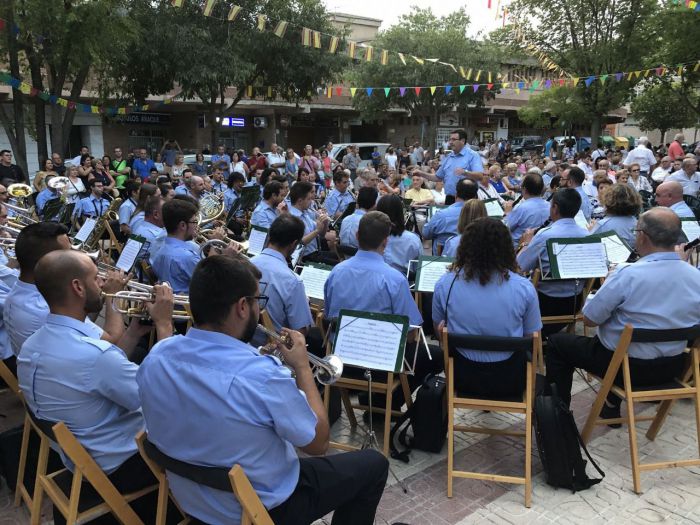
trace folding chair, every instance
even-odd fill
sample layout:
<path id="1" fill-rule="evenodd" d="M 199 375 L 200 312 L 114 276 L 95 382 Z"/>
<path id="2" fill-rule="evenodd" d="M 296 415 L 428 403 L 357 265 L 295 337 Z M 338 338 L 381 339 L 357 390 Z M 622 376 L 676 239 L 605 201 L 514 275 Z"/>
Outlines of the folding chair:
<path id="1" fill-rule="evenodd" d="M 542 351 L 540 333 L 535 333 L 533 337 L 519 338 L 451 334 L 444 330 L 441 339 L 446 367 L 447 384 L 448 436 L 447 469 L 447 496 L 451 498 L 453 494 L 453 478 L 456 477 L 525 485 L 525 506 L 530 508 L 532 484 L 531 471 L 532 435 L 532 414 L 534 394 L 535 371 L 539 368 L 542 361 Z M 454 353 L 458 347 L 482 351 L 510 351 L 527 353 L 526 384 L 524 392 L 520 395 L 505 397 L 488 397 L 455 391 L 454 368 Z M 516 477 L 497 474 L 454 470 L 454 431 L 484 434 L 525 437 L 525 456 L 524 475 Z M 498 412 L 525 414 L 525 431 L 504 430 L 486 427 L 475 427 L 455 424 L 454 412 L 458 409 L 483 410 Z"/>
<path id="2" fill-rule="evenodd" d="M 590 293 L 596 279 L 591 278 L 585 280 L 584 286 L 582 292 L 582 298 L 580 303 L 577 307 L 575 311 L 570 314 L 566 314 L 554 316 L 542 316 L 542 325 L 559 324 L 566 324 L 566 332 L 571 333 L 575 333 L 576 324 L 583 321 L 583 315 L 582 311 L 586 301 L 586 299 Z M 537 286 L 541 280 L 541 273 L 539 269 L 535 269 L 532 275 L 531 281 L 533 285 L 537 290 Z"/>
<path id="3" fill-rule="evenodd" d="M 654 440 L 671 408 L 673 402 L 678 399 L 692 399 L 694 403 L 696 423 L 696 436 L 700 448 L 700 392 L 698 385 L 700 355 L 700 325 L 684 329 L 655 330 L 647 329 L 636 329 L 628 324 L 623 331 L 603 379 L 596 377 L 602 383 L 581 434 L 584 441 L 588 443 L 595 425 L 622 423 L 627 425 L 630 445 L 630 455 L 633 477 L 634 490 L 638 495 L 641 491 L 640 472 L 666 468 L 695 466 L 700 465 L 700 458 L 647 463 L 641 463 L 639 459 L 635 423 L 639 421 L 653 420 L 646 434 L 647 439 Z M 682 377 L 664 384 L 634 388 L 631 381 L 628 351 L 630 343 L 671 342 L 694 340 L 690 352 L 690 367 Z M 624 417 L 609 419 L 601 419 L 599 415 L 609 391 L 627 402 L 626 413 Z M 649 401 L 661 401 L 654 416 L 636 417 L 634 411 L 634 403 Z M 614 385 L 614 381 L 622 365 L 623 386 Z"/>
<path id="4" fill-rule="evenodd" d="M 148 465 L 155 464 L 162 471 L 166 470 L 192 481 L 218 490 L 227 491 L 232 489 L 242 508 L 241 525 L 275 525 L 244 472 L 240 465 L 234 465 L 230 470 L 222 467 L 202 466 L 184 462 L 171 457 L 162 452 L 141 433 L 137 439 L 142 440 L 139 446 L 143 454 L 149 458 Z"/>
<path id="5" fill-rule="evenodd" d="M 21 392 L 19 388 L 17 378 L 2 360 L 0 360 L 0 379 L 2 379 L 10 390 L 15 394 L 21 397 Z"/>
<path id="6" fill-rule="evenodd" d="M 158 484 L 127 494 L 121 494 L 98 465 L 63 422 L 59 422 L 52 427 L 53 436 L 67 457 L 75 466 L 67 493 L 62 487 L 66 471 L 38 477 L 43 489 L 69 524 L 88 521 L 102 515 L 112 512 L 120 522 L 126 525 L 143 525 L 143 522 L 128 503 L 159 489 Z M 82 484 L 85 478 L 98 497 L 94 497 Z M 89 497 L 100 502 L 87 501 Z"/>

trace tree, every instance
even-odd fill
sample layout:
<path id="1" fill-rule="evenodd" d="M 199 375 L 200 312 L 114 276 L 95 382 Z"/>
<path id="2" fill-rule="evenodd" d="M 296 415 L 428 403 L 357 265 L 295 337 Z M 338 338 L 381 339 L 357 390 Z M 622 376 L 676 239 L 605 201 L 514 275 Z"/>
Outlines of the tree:
<path id="1" fill-rule="evenodd" d="M 590 115 L 591 139 L 596 144 L 607 113 L 623 105 L 633 92 L 633 84 L 624 79 L 618 81 L 614 74 L 618 72 L 639 70 L 643 69 L 650 54 L 649 36 L 661 8 L 655 0 L 530 0 L 514 0 L 509 9 L 513 20 L 519 20 L 517 26 L 511 26 L 510 41 L 512 45 L 520 45 L 514 35 L 521 33 L 527 41 L 546 54 L 573 77 L 582 79 L 572 91 L 574 97 L 572 101 Z M 610 75 L 601 82 L 598 78 L 587 86 L 585 79 L 591 76 Z"/>
<path id="2" fill-rule="evenodd" d="M 637 119 L 640 129 L 647 131 L 659 129 L 661 133 L 661 142 L 665 144 L 665 135 L 669 129 L 690 127 L 697 122 L 697 117 L 689 105 L 684 102 L 678 90 L 668 83 L 661 83 L 647 88 L 639 95 L 633 99 L 631 106 L 632 115 Z"/>
<path id="3" fill-rule="evenodd" d="M 572 124 L 591 124 L 591 116 L 577 101 L 576 91 L 570 87 L 563 86 L 554 88 L 531 96 L 527 104 L 518 109 L 518 117 L 524 122 L 536 128 L 549 128 L 553 126 L 553 121 L 564 131 L 571 128 Z"/>
<path id="4" fill-rule="evenodd" d="M 326 40 L 322 50 L 302 46 L 298 27 L 309 27 L 327 34 L 335 34 L 320 0 L 270 0 L 264 4 L 251 0 L 235 2 L 243 8 L 233 24 L 225 20 L 230 6 L 220 3 L 216 5 L 211 17 L 202 16 L 201 4 L 186 1 L 181 8 L 173 8 L 167 1 L 153 7 L 148 2 L 131 11 L 141 36 L 137 48 L 115 63 L 108 77 L 122 79 L 118 88 L 125 97 L 134 96 L 138 101 L 150 93 L 160 93 L 176 84 L 181 88 L 184 98 L 201 98 L 208 114 L 207 125 L 210 130 L 212 144 L 217 144 L 220 127 L 216 120 L 230 114 L 245 94 L 248 86 L 254 86 L 258 95 L 292 101 L 309 100 L 318 88 L 334 81 L 346 63 L 345 57 L 328 53 Z M 256 29 L 257 17 L 260 13 L 268 18 L 268 29 L 281 20 L 289 22 L 289 28 L 282 39 L 268 31 L 262 33 Z M 227 89 L 236 88 L 233 98 L 227 97 Z"/>
<path id="5" fill-rule="evenodd" d="M 408 55 L 412 54 L 420 58 L 439 57 L 442 62 L 468 66 L 475 72 L 479 70 L 495 72 L 492 81 L 496 87 L 495 73 L 499 68 L 498 52 L 487 42 L 476 42 L 468 38 L 469 18 L 464 9 L 439 18 L 434 15 L 431 9 L 414 8 L 413 12 L 400 18 L 398 24 L 379 34 L 373 45 L 375 50 L 386 49 L 405 53 L 406 66 L 395 53 L 391 53 L 388 65 L 381 65 L 377 52 L 372 62 L 362 62 L 348 74 L 348 79 L 356 85 L 376 88 L 372 95 L 359 91 L 353 99 L 353 104 L 367 120 L 379 118 L 391 107 L 400 107 L 421 118 L 423 122 L 429 121 L 433 132 L 430 136 L 436 139 L 435 129 L 439 123 L 440 115 L 455 107 L 461 114 L 466 114 L 469 105 L 482 105 L 487 97 L 494 97 L 495 91 L 487 91 L 483 86 L 475 94 L 472 87 L 473 81 L 467 81 L 456 71 L 445 65 L 428 61 L 421 65 Z M 418 93 L 412 88 L 416 86 L 446 86 L 452 86 L 448 94 L 443 87 L 436 89 L 434 95 L 426 87 Z M 407 88 L 403 96 L 398 89 L 392 89 L 386 97 L 383 86 Z M 478 83 L 487 83 L 485 72 Z M 459 84 L 467 87 L 460 93 Z"/>

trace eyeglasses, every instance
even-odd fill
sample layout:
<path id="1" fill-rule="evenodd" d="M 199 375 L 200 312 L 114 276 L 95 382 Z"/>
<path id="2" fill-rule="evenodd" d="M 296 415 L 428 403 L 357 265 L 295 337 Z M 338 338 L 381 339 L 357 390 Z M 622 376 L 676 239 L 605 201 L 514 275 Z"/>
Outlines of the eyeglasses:
<path id="1" fill-rule="evenodd" d="M 187 224 L 199 224 L 199 221 L 187 221 Z"/>
<path id="2" fill-rule="evenodd" d="M 636 233 L 641 232 L 646 234 L 646 231 L 642 229 L 634 228 L 630 230 L 632 231 L 630 232 Z"/>
<path id="3" fill-rule="evenodd" d="M 6 195 L 9 193 L 6 191 L 2 191 L 1 193 L 0 191 L 0 195 Z"/>
<path id="4" fill-rule="evenodd" d="M 640 172 L 640 169 L 631 169 L 633 170 L 629 170 L 632 172 Z"/>
<path id="5" fill-rule="evenodd" d="M 265 308 L 269 300 L 269 297 L 265 295 L 259 295 L 257 296 L 247 296 L 246 299 L 253 299 L 258 301 L 259 307 L 261 310 Z"/>

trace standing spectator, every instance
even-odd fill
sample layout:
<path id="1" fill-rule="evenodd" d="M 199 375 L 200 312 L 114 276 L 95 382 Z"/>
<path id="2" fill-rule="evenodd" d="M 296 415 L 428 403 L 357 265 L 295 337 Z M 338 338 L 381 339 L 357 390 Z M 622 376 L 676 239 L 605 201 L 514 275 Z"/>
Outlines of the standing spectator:
<path id="1" fill-rule="evenodd" d="M 184 161 L 184 155 L 181 153 L 176 154 L 174 164 L 170 165 L 170 167 L 165 170 L 169 174 L 172 181 L 179 181 L 185 169 L 189 169 L 189 167 Z M 219 165 L 224 164 L 224 162 L 220 160 Z M 203 175 L 202 176 L 206 175 L 206 173 Z"/>
<path id="2" fill-rule="evenodd" d="M 204 160 L 204 155 L 201 153 L 197 153 L 195 156 L 195 162 L 189 166 L 195 175 L 199 176 L 203 176 L 207 174 L 208 170 L 207 166 Z"/>
<path id="3" fill-rule="evenodd" d="M 393 147 L 389 147 L 385 155 L 385 162 L 389 169 L 397 169 L 398 158 Z"/>
<path id="4" fill-rule="evenodd" d="M 285 169 L 285 174 L 288 180 L 297 180 L 297 176 L 299 168 L 295 154 L 293 148 L 288 148 L 286 152 Z"/>
<path id="5" fill-rule="evenodd" d="M 279 174 L 284 175 L 285 171 L 285 156 L 283 152 L 275 142 L 271 146 L 271 152 L 267 160 L 270 168 L 277 170 Z"/>
<path id="6" fill-rule="evenodd" d="M 53 165 L 53 170 L 60 176 L 65 176 L 66 167 L 60 155 L 54 152 L 51 157 Z"/>
<path id="7" fill-rule="evenodd" d="M 647 146 L 649 142 L 647 137 L 640 137 L 638 141 L 638 145 L 630 151 L 624 161 L 624 166 L 629 167 L 634 163 L 638 163 L 640 166 L 640 174 L 648 178 L 656 164 L 656 159 L 652 151 Z"/>
<path id="8" fill-rule="evenodd" d="M 568 139 L 565 144 L 566 144 L 562 151 L 562 157 L 565 162 L 572 162 L 576 155 L 576 142 L 572 139 Z"/>
<path id="9" fill-rule="evenodd" d="M 223 144 L 220 144 L 217 148 L 217 153 L 211 156 L 211 161 L 212 165 L 216 165 L 223 161 L 226 165 L 224 170 L 227 175 L 231 172 L 231 157 L 225 153 L 225 148 Z"/>
<path id="10" fill-rule="evenodd" d="M 408 168 L 412 163 L 411 162 L 411 158 L 408 150 L 404 148 L 401 151 L 398 164 L 399 164 L 399 168 L 404 167 Z"/>
<path id="11" fill-rule="evenodd" d="M 419 142 L 415 142 L 414 145 L 414 151 L 415 155 L 416 165 L 421 165 L 424 163 L 425 159 L 425 151 L 422 147 Z"/>
<path id="12" fill-rule="evenodd" d="M 27 183 L 27 178 L 23 171 L 19 166 L 12 164 L 12 151 L 4 149 L 0 151 L 0 183 L 5 186 L 18 182 L 23 183 Z"/>
<path id="13" fill-rule="evenodd" d="M 182 154 L 182 150 L 180 146 L 176 140 L 171 138 L 165 143 L 161 149 L 160 153 L 163 160 L 166 166 L 173 166 L 175 163 L 177 153 Z"/>
<path id="14" fill-rule="evenodd" d="M 668 156 L 671 160 L 675 160 L 677 158 L 682 158 L 685 154 L 683 149 L 682 144 L 685 139 L 683 134 L 680 133 L 675 135 L 674 140 L 670 145 L 668 149 Z"/>
<path id="15" fill-rule="evenodd" d="M 250 171 L 264 170 L 268 166 L 267 160 L 258 147 L 254 147 L 251 155 L 249 159 L 248 157 L 247 164 Z"/>
<path id="16" fill-rule="evenodd" d="M 238 150 L 233 152 L 231 158 L 231 172 L 239 173 L 245 177 L 248 181 L 249 170 L 248 166 L 244 160 L 243 161 L 242 150 Z"/>
<path id="17" fill-rule="evenodd" d="M 148 157 L 147 151 L 144 147 L 139 150 L 139 157 L 134 159 L 132 167 L 132 172 L 134 177 L 138 176 L 143 182 L 147 182 L 152 168 L 156 168 L 155 164 L 152 159 Z"/>
<path id="18" fill-rule="evenodd" d="M 45 178 L 49 176 L 56 176 L 57 174 L 54 169 L 52 160 L 47 158 L 44 162 L 43 169 L 37 172 L 32 182 L 34 189 L 38 192 L 42 191 L 46 186 L 45 182 Z"/>
<path id="19" fill-rule="evenodd" d="M 313 149 L 311 145 L 306 145 L 304 149 L 304 153 L 303 157 L 299 160 L 298 165 L 300 168 L 304 168 L 311 174 L 321 169 L 321 164 L 318 158 L 314 157 L 312 153 Z"/>
<path id="20" fill-rule="evenodd" d="M 80 149 L 80 153 L 75 158 L 74 156 L 71 160 L 71 164 L 75 166 L 81 166 L 83 161 L 84 155 L 88 155 L 90 154 L 89 149 L 87 146 L 82 146 Z"/>
<path id="21" fill-rule="evenodd" d="M 122 187 L 131 174 L 131 170 L 126 159 L 123 156 L 122 148 L 116 147 L 114 149 L 114 159 L 110 162 L 110 167 L 113 177 L 114 177 L 118 187 Z"/>
<path id="22" fill-rule="evenodd" d="M 91 177 L 93 171 L 92 162 L 92 157 L 88 154 L 86 154 L 81 157 L 80 162 L 77 166 L 78 166 L 78 173 L 85 187 L 88 188 L 88 182 Z"/>
<path id="23" fill-rule="evenodd" d="M 342 164 L 344 168 L 350 171 L 350 177 L 354 184 L 354 182 L 357 176 L 357 170 L 359 166 L 360 160 L 358 153 L 358 147 L 355 145 L 351 145 L 348 149 L 348 153 L 344 156 L 342 160 Z"/>
<path id="24" fill-rule="evenodd" d="M 550 135 L 550 136 L 546 143 L 545 144 L 543 153 L 545 157 L 550 157 L 551 159 L 552 148 L 556 149 L 556 143 L 553 135 Z"/>

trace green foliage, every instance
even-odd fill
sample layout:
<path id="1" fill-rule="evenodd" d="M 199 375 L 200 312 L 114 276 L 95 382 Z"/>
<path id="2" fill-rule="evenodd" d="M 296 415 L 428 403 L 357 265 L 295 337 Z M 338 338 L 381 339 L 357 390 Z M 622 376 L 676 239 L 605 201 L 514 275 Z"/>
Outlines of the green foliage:
<path id="1" fill-rule="evenodd" d="M 669 82 L 650 86 L 632 101 L 631 108 L 633 116 L 637 119 L 640 129 L 647 131 L 659 129 L 663 134 L 670 129 L 690 127 L 697 123 L 697 117 L 689 106 L 682 99 L 676 89 Z"/>
<path id="2" fill-rule="evenodd" d="M 577 93 L 575 89 L 568 87 L 556 87 L 531 96 L 527 104 L 518 110 L 518 117 L 524 122 L 533 127 L 547 129 L 552 127 L 552 121 L 556 119 L 556 126 L 564 130 L 570 128 L 573 123 L 586 124 L 591 124 L 591 116 L 577 101 Z"/>
<path id="3" fill-rule="evenodd" d="M 494 73 L 493 82 L 500 63 L 496 48 L 488 42 L 474 42 L 467 37 L 469 18 L 465 10 L 459 10 L 443 17 L 436 17 L 430 9 L 415 8 L 410 14 L 402 16 L 396 25 L 381 33 L 373 43 L 376 49 L 382 48 L 406 53 L 406 66 L 402 63 L 396 54 L 391 53 L 388 65 L 381 65 L 377 57 L 371 62 L 360 62 L 348 75 L 351 84 L 377 88 L 371 97 L 359 91 L 352 102 L 367 120 L 380 118 L 385 111 L 392 107 L 400 107 L 411 111 L 413 115 L 435 117 L 456 105 L 459 111 L 466 111 L 467 105 L 483 105 L 485 91 L 483 87 L 475 95 L 471 83 L 447 66 L 426 61 L 422 66 L 408 55 L 412 54 L 422 58 L 440 58 L 441 61 L 485 71 L 489 70 Z M 433 96 L 426 87 L 418 96 L 412 87 L 452 85 L 451 93 L 445 94 L 444 88 L 438 88 Z M 402 98 L 397 90 L 392 90 L 387 98 L 384 94 L 383 86 L 410 88 Z M 462 95 L 458 88 L 459 84 L 468 84 Z M 479 83 L 486 82 L 484 73 Z"/>

